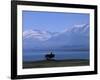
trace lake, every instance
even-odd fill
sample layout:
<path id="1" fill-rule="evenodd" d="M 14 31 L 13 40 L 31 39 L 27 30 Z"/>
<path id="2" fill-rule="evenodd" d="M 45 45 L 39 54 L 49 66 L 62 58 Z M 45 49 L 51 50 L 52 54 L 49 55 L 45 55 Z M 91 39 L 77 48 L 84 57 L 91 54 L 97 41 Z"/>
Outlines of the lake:
<path id="1" fill-rule="evenodd" d="M 73 59 L 89 59 L 89 51 L 53 51 L 52 51 L 54 55 L 55 53 L 55 55 L 54 59 L 59 60 Z M 46 54 L 50 53 L 50 51 L 23 51 L 23 61 L 33 61 L 46 60 L 45 55 Z"/>

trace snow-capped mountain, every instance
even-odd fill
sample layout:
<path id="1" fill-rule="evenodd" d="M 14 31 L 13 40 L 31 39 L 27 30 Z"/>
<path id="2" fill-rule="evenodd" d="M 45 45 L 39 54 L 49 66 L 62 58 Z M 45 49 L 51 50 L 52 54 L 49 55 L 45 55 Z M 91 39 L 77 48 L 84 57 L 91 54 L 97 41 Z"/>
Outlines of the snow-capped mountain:
<path id="1" fill-rule="evenodd" d="M 72 27 L 71 27 L 68 29 L 63 30 L 62 33 L 67 33 L 65 32 L 72 33 L 86 33 L 84 32 L 88 33 L 89 31 L 89 25 L 87 24 L 84 24 L 80 25 L 75 25 Z"/>
<path id="2" fill-rule="evenodd" d="M 88 48 L 89 46 L 89 26 L 88 24 L 84 24 L 82 25 L 74 25 L 74 26 L 64 30 L 65 31 L 57 32 L 44 31 L 38 30 L 32 30 L 24 31 L 23 34 L 23 46 L 26 50 L 26 48 L 37 49 L 64 49 L 68 48 L 66 49 L 71 48 Z"/>
<path id="3" fill-rule="evenodd" d="M 47 31 L 34 30 L 27 30 L 29 31 L 24 31 L 23 34 L 23 38 L 26 39 L 28 38 L 29 40 L 29 38 L 34 39 L 36 39 L 42 41 L 47 40 L 52 37 L 52 33 Z"/>

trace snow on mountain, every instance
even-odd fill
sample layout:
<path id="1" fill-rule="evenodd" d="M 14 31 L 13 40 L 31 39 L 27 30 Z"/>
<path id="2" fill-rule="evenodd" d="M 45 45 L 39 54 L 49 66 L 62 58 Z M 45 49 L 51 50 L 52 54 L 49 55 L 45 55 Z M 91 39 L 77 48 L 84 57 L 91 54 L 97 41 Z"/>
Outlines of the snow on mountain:
<path id="1" fill-rule="evenodd" d="M 53 37 L 48 40 L 50 44 L 53 44 L 58 46 L 58 45 L 62 46 L 60 45 L 70 45 L 71 46 L 76 45 L 80 46 L 78 45 L 83 45 L 83 46 L 87 45 L 88 47 L 89 43 L 89 25 L 85 24 L 84 25 L 80 25 L 79 27 L 79 24 L 76 28 L 76 25 L 70 28 L 71 29 L 66 29 L 66 31 L 64 31 L 58 35 Z M 56 45 L 56 43 L 57 43 L 57 44 Z"/>
<path id="2" fill-rule="evenodd" d="M 72 27 L 66 29 L 61 32 L 63 33 L 67 32 L 70 33 L 82 33 L 88 31 L 89 33 L 89 25 L 87 24 L 83 24 L 77 25 L 77 24 Z"/>
<path id="3" fill-rule="evenodd" d="M 84 48 L 88 48 L 89 46 L 89 25 L 87 24 L 84 24 L 80 25 L 74 25 L 74 26 L 64 30 L 65 31 L 57 32 L 53 32 L 55 33 L 47 31 L 35 30 L 31 30 L 25 31 L 23 32 L 23 36 L 24 42 L 23 40 L 24 45 L 23 43 L 24 48 L 30 48 L 30 47 L 34 49 L 55 49 L 59 48 L 57 49 L 65 48 L 69 48 L 67 47 L 72 48 L 72 47 L 77 48 L 81 48 L 79 47 Z"/>
<path id="4" fill-rule="evenodd" d="M 77 32 L 83 33 L 87 31 L 87 29 L 89 33 L 89 25 L 87 24 L 83 24 L 81 25 L 74 25 L 76 26 L 72 28 L 75 30 L 72 31 L 76 32 L 79 31 Z"/>
<path id="5" fill-rule="evenodd" d="M 36 39 L 42 41 L 47 40 L 52 37 L 52 34 L 50 32 L 37 30 L 27 30 L 29 31 L 24 31 L 23 34 L 23 38 L 25 39 L 29 38 Z"/>

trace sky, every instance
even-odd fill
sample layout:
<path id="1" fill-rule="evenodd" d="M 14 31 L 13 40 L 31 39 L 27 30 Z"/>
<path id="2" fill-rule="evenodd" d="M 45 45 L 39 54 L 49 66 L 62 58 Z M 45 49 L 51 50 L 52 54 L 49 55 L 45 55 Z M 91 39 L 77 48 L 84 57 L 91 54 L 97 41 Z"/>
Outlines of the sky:
<path id="1" fill-rule="evenodd" d="M 31 29 L 35 30 L 33 29 L 39 30 L 43 30 L 53 32 L 59 32 L 65 30 L 63 29 L 68 29 L 69 27 L 73 27 L 74 25 L 89 24 L 90 20 L 89 22 L 89 14 L 83 13 L 69 13 L 65 12 L 67 13 L 61 12 L 46 12 L 40 11 L 42 12 L 38 11 L 23 11 L 22 14 L 22 19 L 23 31 L 29 30 Z"/>

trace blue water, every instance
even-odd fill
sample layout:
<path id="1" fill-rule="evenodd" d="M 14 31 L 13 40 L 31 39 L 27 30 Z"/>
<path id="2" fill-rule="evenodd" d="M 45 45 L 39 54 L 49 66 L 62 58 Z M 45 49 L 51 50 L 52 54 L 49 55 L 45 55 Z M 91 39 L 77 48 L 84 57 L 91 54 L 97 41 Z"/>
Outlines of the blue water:
<path id="1" fill-rule="evenodd" d="M 89 59 L 89 51 L 53 51 L 53 55 L 54 53 L 55 55 L 54 59 L 59 60 L 72 59 Z M 45 54 L 50 53 L 49 51 L 26 51 L 24 52 L 23 53 L 23 60 L 26 61 L 34 61 L 45 60 L 46 58 L 45 59 Z"/>

